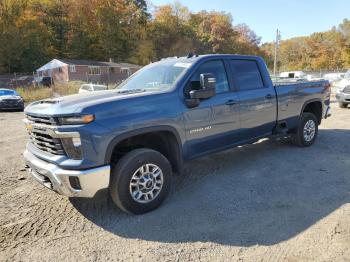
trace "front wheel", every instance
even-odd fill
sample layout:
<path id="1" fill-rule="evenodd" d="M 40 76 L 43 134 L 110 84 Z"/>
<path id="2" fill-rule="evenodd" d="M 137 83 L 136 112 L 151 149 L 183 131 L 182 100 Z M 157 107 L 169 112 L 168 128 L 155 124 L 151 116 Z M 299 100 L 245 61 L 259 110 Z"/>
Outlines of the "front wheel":
<path id="1" fill-rule="evenodd" d="M 140 214 L 148 212 L 156 208 L 161 204 L 168 194 L 170 188 L 172 172 L 171 166 L 168 160 L 159 152 L 149 149 L 137 149 L 128 153 L 122 157 L 112 171 L 110 186 L 110 194 L 115 204 L 124 211 L 135 214 Z"/>
<path id="2" fill-rule="evenodd" d="M 311 146 L 314 142 L 317 136 L 318 132 L 318 121 L 315 115 L 311 113 L 307 112 L 303 113 L 300 119 L 298 127 L 295 133 L 293 134 L 292 135 L 291 139 L 294 144 L 301 147 L 306 147 Z"/>

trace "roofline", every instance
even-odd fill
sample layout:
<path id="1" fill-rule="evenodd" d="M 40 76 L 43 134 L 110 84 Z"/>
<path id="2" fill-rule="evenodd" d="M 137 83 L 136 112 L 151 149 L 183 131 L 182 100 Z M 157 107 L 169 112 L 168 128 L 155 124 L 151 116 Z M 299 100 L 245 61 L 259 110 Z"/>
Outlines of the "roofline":
<path id="1" fill-rule="evenodd" d="M 126 64 L 124 62 L 120 63 L 119 63 L 111 62 L 116 64 L 117 65 L 87 65 L 75 63 L 70 63 L 67 61 L 63 61 L 66 59 L 59 58 L 58 59 L 54 59 L 52 60 L 57 60 L 68 65 L 85 66 L 91 66 L 108 67 L 143 67 L 140 65 L 132 64 L 128 64 L 131 66 L 125 66 L 122 64 Z M 91 61 L 99 63 L 103 63 L 105 64 L 112 63 L 110 62 L 102 61 L 92 60 L 88 60 L 86 61 Z M 68 59 L 66 60 L 72 60 L 70 59 L 66 58 Z M 77 59 L 75 60 L 79 61 L 79 59 Z M 52 61 L 51 59 L 50 63 Z"/>

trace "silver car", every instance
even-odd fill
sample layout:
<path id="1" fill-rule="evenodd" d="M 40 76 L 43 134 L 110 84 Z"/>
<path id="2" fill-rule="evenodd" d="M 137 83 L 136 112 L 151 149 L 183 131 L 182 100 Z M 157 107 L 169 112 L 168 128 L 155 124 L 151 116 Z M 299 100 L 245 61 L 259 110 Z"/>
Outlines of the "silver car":
<path id="1" fill-rule="evenodd" d="M 108 89 L 106 85 L 89 84 L 85 84 L 81 85 L 81 86 L 79 90 L 79 93 L 83 93 L 97 91 L 101 91 L 106 90 Z"/>
<path id="2" fill-rule="evenodd" d="M 339 104 L 339 107 L 343 108 L 347 108 L 347 107 L 350 103 L 350 70 L 348 70 L 343 79 L 334 85 L 338 88 L 337 89 L 336 98 Z"/>

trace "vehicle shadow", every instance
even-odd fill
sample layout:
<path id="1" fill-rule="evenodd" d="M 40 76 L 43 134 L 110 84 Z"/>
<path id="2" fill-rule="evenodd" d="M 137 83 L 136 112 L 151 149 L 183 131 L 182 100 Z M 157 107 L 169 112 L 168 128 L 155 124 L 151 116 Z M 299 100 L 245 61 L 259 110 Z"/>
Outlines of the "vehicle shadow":
<path id="1" fill-rule="evenodd" d="M 84 216 L 95 224 L 112 233 L 122 237 L 163 242 L 213 242 L 228 245 L 242 246 L 261 245 L 272 245 L 294 237 L 334 211 L 344 204 L 350 202 L 350 178 L 348 174 L 350 167 L 349 151 L 350 130 L 323 129 L 319 131 L 319 138 L 313 146 L 308 148 L 300 148 L 290 145 L 288 141 L 265 140 L 253 145 L 247 145 L 192 161 L 187 164 L 183 175 L 174 177 L 172 193 L 159 209 L 144 215 L 136 216 L 125 214 L 104 198 L 97 197 L 93 199 L 69 199 L 75 208 Z"/>

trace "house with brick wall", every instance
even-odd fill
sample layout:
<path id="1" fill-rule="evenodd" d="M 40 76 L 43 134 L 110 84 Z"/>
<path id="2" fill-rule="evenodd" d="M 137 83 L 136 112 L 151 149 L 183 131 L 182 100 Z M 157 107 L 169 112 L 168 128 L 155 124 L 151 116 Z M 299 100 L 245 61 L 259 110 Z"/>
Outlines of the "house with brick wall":
<path id="1" fill-rule="evenodd" d="M 72 81 L 82 81 L 92 83 L 107 84 L 111 84 L 118 83 L 125 79 L 132 74 L 141 68 L 141 66 L 133 64 L 127 63 L 104 62 L 89 60 L 63 59 L 53 59 L 53 60 L 44 65 L 37 70 L 37 74 L 39 77 L 44 76 L 48 76 L 52 77 L 53 81 L 62 83 Z"/>

